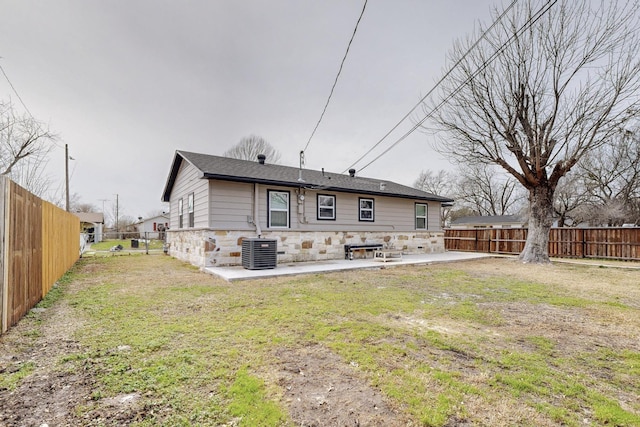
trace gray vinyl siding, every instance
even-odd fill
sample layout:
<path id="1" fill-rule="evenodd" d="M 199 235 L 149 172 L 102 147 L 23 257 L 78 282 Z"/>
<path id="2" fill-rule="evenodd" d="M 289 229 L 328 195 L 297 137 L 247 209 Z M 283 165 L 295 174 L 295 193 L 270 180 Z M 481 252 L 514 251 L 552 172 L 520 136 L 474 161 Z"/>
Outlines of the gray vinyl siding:
<path id="1" fill-rule="evenodd" d="M 249 223 L 247 217 L 253 217 L 253 184 L 210 180 L 210 204 L 211 220 L 210 227 L 216 230 L 255 230 L 255 226 Z"/>
<path id="2" fill-rule="evenodd" d="M 208 180 L 201 178 L 201 173 L 194 167 L 186 161 L 183 161 L 177 174 L 175 183 L 172 189 L 170 199 L 170 210 L 171 214 L 170 229 L 179 229 L 179 200 L 183 198 L 183 228 L 188 228 L 188 202 L 189 194 L 194 193 L 194 228 L 208 227 L 209 222 L 208 207 L 209 201 L 208 184 Z"/>
<path id="3" fill-rule="evenodd" d="M 395 197 L 375 196 L 317 190 L 304 190 L 303 214 L 298 212 L 298 194 L 295 188 L 259 184 L 258 218 L 261 230 L 271 230 L 267 225 L 268 211 L 268 191 L 272 190 L 289 192 L 290 206 L 290 230 L 309 231 L 415 231 L 415 203 L 423 203 L 428 205 L 428 227 L 426 231 L 440 231 L 440 203 Z M 188 194 L 193 191 L 195 195 L 195 227 L 208 227 L 215 230 L 239 230 L 254 231 L 256 227 L 247 220 L 254 216 L 254 184 L 201 179 L 194 168 L 184 161 L 171 194 L 171 229 L 178 229 L 178 198 L 184 198 L 185 225 L 188 217 L 187 206 Z M 317 220 L 317 193 L 336 196 L 336 220 Z M 359 221 L 359 198 L 374 198 L 374 222 Z"/>
<path id="4" fill-rule="evenodd" d="M 260 186 L 260 201 L 259 216 L 261 228 L 267 230 L 267 190 L 289 191 L 290 197 L 290 230 L 311 231 L 411 231 L 415 230 L 415 203 L 424 203 L 428 205 L 428 227 L 426 231 L 440 231 L 440 203 L 393 197 L 375 196 L 334 192 L 305 190 L 304 213 L 298 214 L 298 196 L 295 189 L 291 188 L 272 186 Z M 336 220 L 317 220 L 317 193 L 336 196 Z M 374 198 L 374 222 L 359 221 L 359 198 Z"/>

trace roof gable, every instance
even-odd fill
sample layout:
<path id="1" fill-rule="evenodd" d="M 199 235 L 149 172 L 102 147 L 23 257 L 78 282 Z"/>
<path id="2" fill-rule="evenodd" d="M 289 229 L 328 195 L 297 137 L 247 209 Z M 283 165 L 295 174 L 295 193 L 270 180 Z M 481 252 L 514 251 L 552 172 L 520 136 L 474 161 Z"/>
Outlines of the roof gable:
<path id="1" fill-rule="evenodd" d="M 166 185 L 163 193 L 162 200 L 168 202 L 182 161 L 187 161 L 201 172 L 203 178 L 240 182 L 258 183 L 319 190 L 356 193 L 372 195 L 379 195 L 417 199 L 449 203 L 453 200 L 389 181 L 320 171 L 258 162 L 182 151 L 176 151 L 174 159 Z"/>

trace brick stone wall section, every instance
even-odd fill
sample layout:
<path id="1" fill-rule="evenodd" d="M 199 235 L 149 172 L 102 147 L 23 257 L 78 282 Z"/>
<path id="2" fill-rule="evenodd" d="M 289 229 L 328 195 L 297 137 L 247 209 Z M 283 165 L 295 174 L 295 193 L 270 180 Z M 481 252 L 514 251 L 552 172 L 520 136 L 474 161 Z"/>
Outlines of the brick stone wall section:
<path id="1" fill-rule="evenodd" d="M 406 254 L 431 253 L 444 253 L 444 232 L 319 232 L 267 231 L 260 237 L 277 240 L 278 263 L 340 259 L 344 259 L 344 244 L 381 243 L 387 247 L 400 249 Z M 241 265 L 242 239 L 256 237 L 254 233 L 238 231 L 218 231 L 207 229 L 194 229 L 190 230 L 167 230 L 168 253 L 172 256 L 201 268 L 216 266 Z"/>

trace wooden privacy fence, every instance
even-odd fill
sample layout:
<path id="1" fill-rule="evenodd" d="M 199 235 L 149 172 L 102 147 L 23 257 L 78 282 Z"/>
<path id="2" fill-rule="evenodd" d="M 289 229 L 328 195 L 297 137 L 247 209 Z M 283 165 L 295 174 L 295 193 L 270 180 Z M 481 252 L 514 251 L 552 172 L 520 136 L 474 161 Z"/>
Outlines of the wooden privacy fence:
<path id="1" fill-rule="evenodd" d="M 640 261 L 640 228 L 552 228 L 550 231 L 549 256 L 556 257 L 589 258 L 610 259 Z M 523 250 L 527 235 L 527 228 L 480 228 L 476 229 L 445 229 L 445 250 L 482 252 L 505 254 L 518 254 Z"/>
<path id="2" fill-rule="evenodd" d="M 79 258 L 80 228 L 79 218 L 37 197 L 5 177 L 0 178 L 0 333 L 4 333 L 41 300 L 47 294 L 54 284 Z"/>

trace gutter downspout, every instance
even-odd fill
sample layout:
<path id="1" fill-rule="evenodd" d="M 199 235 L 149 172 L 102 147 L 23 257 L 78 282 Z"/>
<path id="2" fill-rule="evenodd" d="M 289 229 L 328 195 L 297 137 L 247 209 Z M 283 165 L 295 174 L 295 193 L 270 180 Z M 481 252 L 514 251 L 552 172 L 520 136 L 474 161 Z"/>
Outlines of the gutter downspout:
<path id="1" fill-rule="evenodd" d="M 254 183 L 254 205 L 253 220 L 256 230 L 257 237 L 260 238 L 262 233 L 261 226 L 260 228 L 259 221 L 259 185 L 258 183 Z"/>

